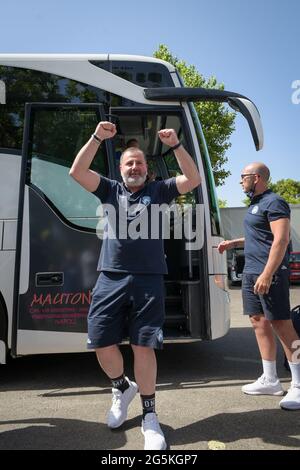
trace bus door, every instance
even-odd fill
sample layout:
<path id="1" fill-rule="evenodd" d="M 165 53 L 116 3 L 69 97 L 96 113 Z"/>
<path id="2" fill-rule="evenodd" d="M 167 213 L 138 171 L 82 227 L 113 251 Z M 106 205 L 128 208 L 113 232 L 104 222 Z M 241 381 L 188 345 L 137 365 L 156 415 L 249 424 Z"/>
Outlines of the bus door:
<path id="1" fill-rule="evenodd" d="M 26 104 L 22 159 L 17 237 L 16 263 L 14 289 L 14 304 L 12 342 L 12 355 L 18 355 L 86 351 L 86 318 L 91 298 L 91 290 L 97 278 L 97 263 L 100 250 L 103 218 L 99 217 L 99 200 L 92 194 L 85 190 L 69 176 L 69 170 L 78 151 L 87 141 L 100 120 L 105 120 L 103 106 L 99 104 L 62 104 L 30 103 Z M 103 175 L 114 177 L 114 170 L 109 166 L 108 149 L 111 144 L 107 142 L 99 148 L 91 168 Z"/>

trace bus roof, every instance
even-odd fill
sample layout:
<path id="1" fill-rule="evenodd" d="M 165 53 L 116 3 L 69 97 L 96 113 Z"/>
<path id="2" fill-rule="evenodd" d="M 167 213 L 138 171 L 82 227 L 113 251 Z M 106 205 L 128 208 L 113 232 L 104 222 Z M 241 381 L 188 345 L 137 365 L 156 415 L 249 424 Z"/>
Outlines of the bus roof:
<path id="1" fill-rule="evenodd" d="M 160 59 L 152 57 L 136 55 L 111 54 L 107 53 L 103 54 L 52 54 L 48 53 L 42 54 L 28 54 L 23 54 L 0 54 L 0 61 L 6 61 L 4 62 L 11 61 L 13 62 L 18 61 L 34 61 L 38 60 L 49 61 L 57 61 L 61 60 L 66 61 L 85 61 L 89 60 L 108 61 L 128 61 L 160 63 L 166 66 L 170 72 L 175 72 L 175 67 L 169 63 Z"/>

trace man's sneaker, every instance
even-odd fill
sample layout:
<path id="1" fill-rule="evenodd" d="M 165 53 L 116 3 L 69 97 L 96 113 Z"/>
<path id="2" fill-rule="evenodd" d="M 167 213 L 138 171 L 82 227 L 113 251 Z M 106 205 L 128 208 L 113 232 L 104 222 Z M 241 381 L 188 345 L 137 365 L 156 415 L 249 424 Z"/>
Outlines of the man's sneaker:
<path id="1" fill-rule="evenodd" d="M 108 427 L 113 428 L 118 428 L 124 423 L 127 418 L 127 414 L 128 406 L 135 396 L 138 390 L 138 386 L 135 382 L 131 381 L 126 377 L 129 384 L 129 386 L 123 393 L 119 390 L 115 388 L 112 388 L 112 406 L 108 414 L 107 419 L 107 423 Z"/>
<path id="2" fill-rule="evenodd" d="M 273 395 L 280 396 L 284 394 L 284 391 L 280 382 L 278 379 L 273 382 L 270 381 L 266 376 L 262 375 L 253 383 L 242 386 L 242 390 L 245 394 L 254 395 Z"/>
<path id="3" fill-rule="evenodd" d="M 145 439 L 144 450 L 165 450 L 167 446 L 163 433 L 159 424 L 158 419 L 156 413 L 147 413 L 142 421 L 142 425 L 141 430 L 143 434 Z"/>
<path id="4" fill-rule="evenodd" d="M 281 409 L 282 408 L 288 410 L 296 410 L 300 409 L 300 384 L 297 385 L 292 382 L 287 394 L 280 402 Z"/>

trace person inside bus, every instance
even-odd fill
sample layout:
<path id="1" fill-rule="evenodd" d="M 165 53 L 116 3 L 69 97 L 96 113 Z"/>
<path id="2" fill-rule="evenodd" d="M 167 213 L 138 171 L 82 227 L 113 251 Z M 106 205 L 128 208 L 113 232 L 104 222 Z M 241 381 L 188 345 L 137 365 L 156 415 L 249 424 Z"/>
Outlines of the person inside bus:
<path id="1" fill-rule="evenodd" d="M 163 344 L 164 300 L 164 276 L 167 272 L 162 235 L 151 239 L 151 228 L 149 224 L 148 238 L 121 237 L 119 231 L 144 215 L 148 220 L 152 205 L 169 204 L 178 196 L 194 189 L 202 182 L 194 161 L 182 145 L 174 129 L 163 129 L 158 132 L 159 139 L 166 145 L 172 148 L 182 172 L 180 176 L 161 181 L 147 182 L 147 165 L 145 156 L 141 149 L 131 146 L 122 153 L 120 164 L 122 183 L 109 179 L 90 170 L 90 166 L 102 141 L 114 137 L 116 130 L 115 124 L 108 122 L 100 122 L 97 126 L 95 132 L 77 155 L 70 170 L 70 175 L 88 191 L 92 192 L 107 207 L 113 207 L 117 214 L 126 209 L 126 216 L 113 229 L 114 237 L 104 237 L 98 267 L 100 274 L 93 290 L 92 300 L 88 316 L 88 333 L 87 348 L 95 350 L 100 366 L 112 382 L 112 406 L 108 413 L 107 423 L 110 428 L 119 428 L 126 420 L 128 407 L 139 389 L 143 412 L 141 429 L 145 439 L 144 450 L 162 450 L 166 448 L 166 442 L 155 412 L 155 395 L 157 368 L 155 349 L 161 349 Z M 125 376 L 123 358 L 118 345 L 123 341 L 125 321 L 128 321 L 129 339 L 133 351 L 135 382 Z M 108 217 L 108 226 L 113 224 Z"/>
<path id="2" fill-rule="evenodd" d="M 140 148 L 140 146 L 138 140 L 134 138 L 130 139 L 129 139 L 126 144 L 126 149 L 132 147 L 136 148 Z"/>
<path id="3" fill-rule="evenodd" d="M 293 326 L 290 314 L 289 287 L 289 252 L 290 230 L 290 209 L 285 200 L 267 188 L 270 175 L 270 170 L 264 164 L 255 162 L 246 166 L 241 175 L 241 184 L 244 191 L 250 199 L 250 204 L 244 222 L 245 238 L 224 241 L 219 244 L 218 249 L 221 254 L 226 250 L 238 247 L 245 247 L 245 262 L 242 281 L 242 291 L 244 314 L 249 315 L 251 323 L 254 329 L 262 361 L 263 373 L 255 382 L 242 387 L 243 393 L 251 395 L 283 395 L 284 391 L 277 375 L 276 362 L 276 335 L 279 339 L 287 357 L 292 377 L 291 386 L 286 396 L 279 402 L 282 409 L 291 410 L 300 409 L 300 365 L 299 354 L 296 349 L 299 338 Z"/>

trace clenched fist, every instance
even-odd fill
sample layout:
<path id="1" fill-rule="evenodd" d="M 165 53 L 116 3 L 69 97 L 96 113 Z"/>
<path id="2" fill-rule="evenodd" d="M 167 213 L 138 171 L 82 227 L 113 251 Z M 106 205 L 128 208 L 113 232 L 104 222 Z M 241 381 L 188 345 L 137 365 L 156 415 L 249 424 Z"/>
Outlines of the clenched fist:
<path id="1" fill-rule="evenodd" d="M 221 254 L 225 251 L 233 248 L 234 246 L 234 242 L 230 240 L 225 240 L 220 243 L 219 244 L 217 248 L 219 253 Z"/>
<path id="2" fill-rule="evenodd" d="M 176 132 L 174 129 L 163 129 L 158 132 L 159 137 L 163 144 L 165 144 L 171 147 L 172 147 L 178 144 L 179 142 Z"/>
<path id="3" fill-rule="evenodd" d="M 102 141 L 109 138 L 112 138 L 116 135 L 117 131 L 115 124 L 112 123 L 107 121 L 102 121 L 104 122 L 99 122 L 99 123 L 96 128 L 95 133 Z"/>

